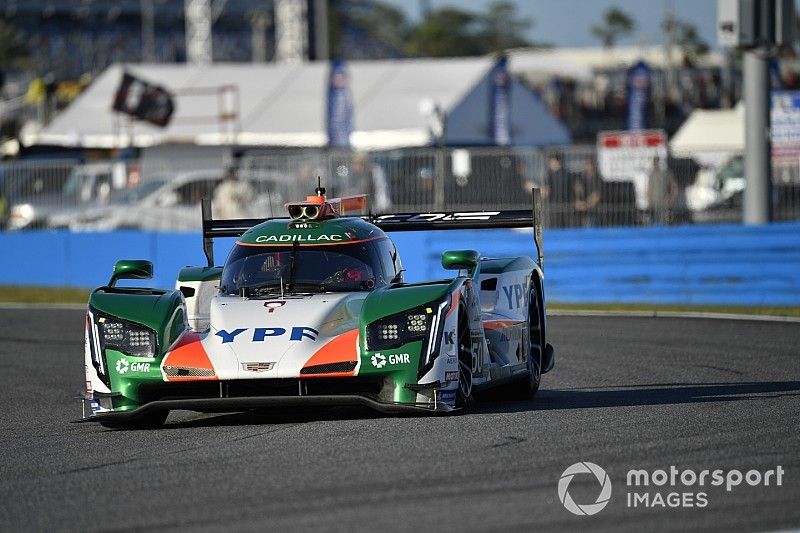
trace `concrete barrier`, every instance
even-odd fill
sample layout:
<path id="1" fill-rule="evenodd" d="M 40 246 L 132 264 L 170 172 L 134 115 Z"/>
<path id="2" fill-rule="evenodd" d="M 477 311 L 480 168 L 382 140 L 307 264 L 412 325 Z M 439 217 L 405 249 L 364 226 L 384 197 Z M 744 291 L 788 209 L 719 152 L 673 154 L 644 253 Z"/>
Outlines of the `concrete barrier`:
<path id="1" fill-rule="evenodd" d="M 545 230 L 545 256 L 546 290 L 550 300 L 567 303 L 612 302 L 676 304 L 723 304 L 757 306 L 800 306 L 800 222 L 755 226 L 726 225 L 603 229 L 599 228 Z M 155 267 L 154 286 L 172 287 L 178 271 L 183 266 L 205 264 L 198 233 L 149 233 L 124 231 L 108 233 L 73 233 L 57 231 L 0 233 L 0 284 L 89 287 L 105 284 L 114 263 L 119 258 L 139 258 L 153 260 Z M 489 230 L 416 233 L 397 233 L 392 236 L 400 251 L 408 282 L 448 276 L 440 265 L 440 253 L 446 249 L 473 248 L 488 256 L 534 254 L 531 231 Z M 223 239 L 214 244 L 218 263 L 223 261 L 233 243 L 233 239 Z"/>

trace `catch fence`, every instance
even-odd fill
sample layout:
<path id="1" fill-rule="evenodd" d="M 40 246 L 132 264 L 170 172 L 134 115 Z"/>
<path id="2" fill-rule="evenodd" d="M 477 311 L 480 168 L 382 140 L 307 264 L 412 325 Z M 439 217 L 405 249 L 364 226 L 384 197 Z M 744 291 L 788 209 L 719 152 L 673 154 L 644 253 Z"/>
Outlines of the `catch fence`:
<path id="1" fill-rule="evenodd" d="M 596 146 L 560 146 L 543 150 L 532 148 L 413 148 L 362 153 L 320 149 L 298 149 L 246 150 L 236 158 L 217 156 L 91 162 L 69 161 L 6 162 L 0 165 L 0 227 L 10 230 L 45 228 L 69 228 L 75 230 L 109 230 L 127 228 L 154 230 L 192 230 L 200 228 L 198 199 L 211 195 L 218 216 L 276 216 L 282 212 L 282 204 L 312 194 L 319 177 L 331 196 L 368 193 L 372 213 L 466 211 L 530 208 L 532 187 L 542 188 L 547 227 L 626 226 L 740 221 L 744 183 L 742 159 L 733 158 L 721 169 L 702 168 L 690 160 L 670 158 L 619 162 L 620 168 L 598 163 Z M 800 182 L 777 171 L 773 189 L 773 207 L 776 220 L 800 219 Z M 230 175 L 236 176 L 235 186 L 219 186 Z"/>

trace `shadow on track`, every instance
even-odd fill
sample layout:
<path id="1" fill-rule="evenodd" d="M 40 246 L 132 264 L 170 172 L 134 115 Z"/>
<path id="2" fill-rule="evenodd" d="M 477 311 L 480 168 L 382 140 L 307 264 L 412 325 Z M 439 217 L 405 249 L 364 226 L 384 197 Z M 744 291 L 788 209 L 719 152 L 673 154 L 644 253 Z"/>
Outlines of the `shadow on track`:
<path id="1" fill-rule="evenodd" d="M 659 405 L 712 402 L 754 400 L 769 398 L 800 395 L 800 381 L 782 381 L 778 382 L 754 382 L 698 384 L 676 383 L 622 386 L 586 389 L 567 389 L 541 390 L 534 400 L 523 402 L 502 402 L 490 396 L 476 406 L 475 411 L 480 413 L 550 410 Z"/>
<path id="2" fill-rule="evenodd" d="M 800 395 L 800 381 L 716 383 L 707 384 L 663 383 L 640 385 L 624 385 L 611 387 L 540 390 L 534 401 L 506 401 L 495 394 L 485 393 L 467 414 L 472 413 L 487 414 L 531 411 L 583 409 L 606 407 L 619 407 L 731 401 L 750 401 L 758 399 Z M 383 414 L 363 407 L 333 407 L 322 409 L 285 410 L 256 410 L 244 412 L 199 415 L 195 418 L 167 422 L 160 430 L 206 427 L 260 425 L 292 425 L 319 421 L 391 418 L 414 418 L 406 415 L 395 416 Z"/>
<path id="3" fill-rule="evenodd" d="M 255 410 L 242 412 L 199 415 L 200 418 L 170 422 L 169 418 L 160 430 L 186 428 L 253 425 L 279 425 L 283 424 L 292 425 L 319 421 L 385 418 L 387 415 L 361 407 L 330 407 L 318 409 L 295 409 Z"/>

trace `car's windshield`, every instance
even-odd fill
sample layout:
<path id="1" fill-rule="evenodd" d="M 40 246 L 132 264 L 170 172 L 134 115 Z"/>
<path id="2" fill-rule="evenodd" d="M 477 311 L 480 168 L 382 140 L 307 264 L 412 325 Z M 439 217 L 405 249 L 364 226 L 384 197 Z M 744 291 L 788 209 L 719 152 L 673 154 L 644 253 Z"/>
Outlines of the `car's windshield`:
<path id="1" fill-rule="evenodd" d="M 131 204 L 135 203 L 149 195 L 160 187 L 164 185 L 165 181 L 147 181 L 133 188 L 122 189 L 112 194 L 109 203 L 117 205 Z"/>
<path id="2" fill-rule="evenodd" d="M 227 294 L 240 294 L 248 297 L 271 296 L 283 292 L 336 292 L 365 291 L 388 284 L 395 272 L 385 272 L 379 253 L 378 243 L 386 238 L 348 244 L 311 246 L 304 245 L 258 246 L 236 244 L 227 261 L 222 274 L 221 292 Z"/>

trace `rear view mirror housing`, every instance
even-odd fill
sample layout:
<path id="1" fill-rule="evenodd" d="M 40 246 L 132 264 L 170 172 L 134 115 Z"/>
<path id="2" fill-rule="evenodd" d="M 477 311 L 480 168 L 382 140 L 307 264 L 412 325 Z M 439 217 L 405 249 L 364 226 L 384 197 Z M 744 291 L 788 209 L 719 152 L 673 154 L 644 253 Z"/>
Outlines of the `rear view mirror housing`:
<path id="1" fill-rule="evenodd" d="M 466 270 L 470 276 L 474 276 L 476 270 L 480 260 L 480 255 L 478 251 L 474 250 L 449 250 L 442 253 L 441 264 L 447 270 Z"/>
<path id="2" fill-rule="evenodd" d="M 110 287 L 114 287 L 117 281 L 121 279 L 151 279 L 153 276 L 153 267 L 152 262 L 147 260 L 124 259 L 118 261 L 115 265 L 110 279 L 108 285 Z"/>

